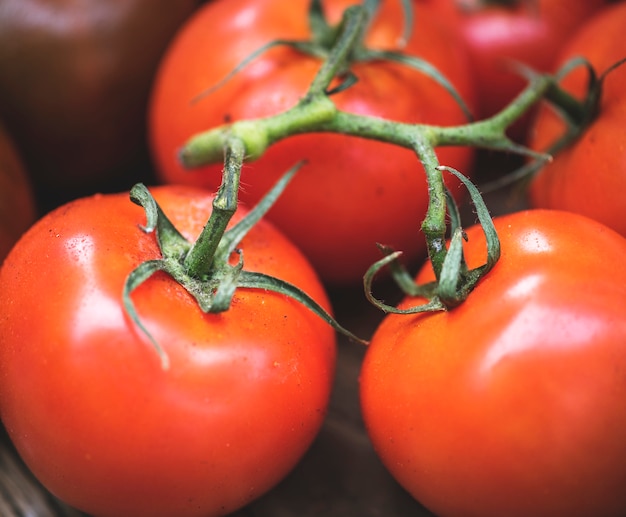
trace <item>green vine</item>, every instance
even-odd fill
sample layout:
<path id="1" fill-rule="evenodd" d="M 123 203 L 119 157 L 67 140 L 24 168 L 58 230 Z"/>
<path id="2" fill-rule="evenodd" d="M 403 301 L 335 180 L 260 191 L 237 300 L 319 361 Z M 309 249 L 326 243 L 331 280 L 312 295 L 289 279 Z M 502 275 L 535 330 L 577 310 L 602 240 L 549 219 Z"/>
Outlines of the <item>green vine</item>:
<path id="1" fill-rule="evenodd" d="M 595 119 L 599 113 L 605 80 L 613 71 L 626 63 L 626 58 L 619 60 L 606 69 L 602 74 L 598 74 L 589 61 L 581 56 L 568 61 L 554 76 L 554 81 L 544 94 L 544 98 L 559 115 L 565 125 L 565 131 L 544 151 L 543 156 L 539 154 L 531 161 L 512 172 L 483 186 L 483 191 L 492 191 L 514 183 L 527 184 L 540 169 L 556 155 L 578 140 L 584 132 Z M 587 73 L 587 79 L 586 92 L 581 99 L 576 98 L 557 85 L 567 74 L 578 68 L 583 68 Z M 520 68 L 529 80 L 535 80 L 535 73 L 531 70 Z"/>
<path id="2" fill-rule="evenodd" d="M 130 191 L 131 200 L 145 209 L 147 224 L 141 228 L 145 233 L 154 233 L 163 257 L 141 263 L 127 278 L 123 292 L 123 301 L 126 312 L 152 343 L 161 360 L 163 369 L 169 368 L 169 359 L 164 350 L 141 321 L 132 301 L 132 292 L 155 273 L 161 271 L 167 273 L 193 296 L 201 310 L 206 313 L 217 313 L 227 311 L 237 288 L 261 289 L 286 295 L 303 304 L 339 332 L 358 342 L 366 343 L 343 327 L 321 306 L 312 298 L 296 286 L 285 281 L 265 274 L 244 269 L 243 251 L 236 248 L 252 227 L 265 215 L 299 169 L 299 163 L 286 173 L 259 203 L 239 222 L 227 231 L 227 226 L 236 211 L 240 176 L 243 162 L 244 150 L 241 140 L 234 138 L 225 142 L 223 182 L 213 201 L 213 210 L 207 223 L 197 240 L 192 243 L 179 233 L 143 184 L 136 184 Z M 233 255 L 239 256 L 236 265 L 230 263 Z"/>
<path id="3" fill-rule="evenodd" d="M 392 60 L 422 71 L 441 84 L 463 106 L 463 102 L 445 78 L 434 68 L 416 57 L 393 52 L 376 52 L 363 47 L 363 38 L 379 4 L 377 0 L 367 0 L 346 10 L 340 23 L 334 26 L 327 23 L 319 0 L 311 0 L 309 17 L 313 38 L 310 42 L 272 41 L 252 54 L 224 80 L 274 45 L 287 45 L 322 59 L 321 67 L 304 96 L 293 108 L 269 117 L 234 122 L 194 135 L 179 152 L 180 161 L 188 168 L 224 161 L 223 181 L 214 202 L 213 211 L 203 232 L 195 243 L 188 242 L 172 225 L 142 184 L 131 190 L 131 199 L 145 208 L 147 220 L 145 232 L 155 232 L 163 258 L 144 263 L 129 275 L 124 291 L 124 301 L 127 312 L 152 342 L 167 368 L 167 355 L 142 324 L 134 308 L 131 295 L 134 289 L 157 271 L 165 271 L 186 288 L 204 312 L 220 312 L 228 309 L 236 289 L 241 287 L 267 289 L 285 294 L 304 304 L 340 332 L 355 340 L 362 341 L 340 325 L 308 295 L 296 287 L 278 279 L 246 270 L 237 245 L 246 233 L 269 209 L 298 169 L 297 164 L 237 226 L 225 230 L 236 209 L 240 175 L 244 159 L 257 160 L 274 143 L 297 134 L 327 132 L 338 133 L 385 142 L 411 149 L 423 166 L 429 190 L 429 204 L 421 226 L 435 275 L 435 281 L 419 286 L 398 259 L 402 252 L 380 245 L 382 258 L 369 268 L 363 280 L 366 299 L 385 312 L 409 313 L 452 309 L 467 299 L 475 285 L 494 267 L 500 256 L 500 244 L 489 213 L 478 189 L 461 172 L 439 163 L 435 148 L 442 146 L 468 146 L 516 153 L 529 157 L 535 167 L 550 159 L 550 154 L 535 152 L 507 138 L 506 130 L 532 106 L 542 100 L 550 102 L 572 122 L 565 140 L 574 138 L 585 124 L 594 100 L 577 101 L 558 87 L 559 75 L 539 74 L 526 70 L 528 85 L 518 97 L 500 112 L 486 120 L 474 121 L 468 116 L 468 123 L 449 127 L 421 124 L 410 124 L 349 113 L 338 109 L 331 99 L 338 89 L 349 88 L 357 79 L 351 71 L 351 64 L 357 61 Z M 466 238 L 458 208 L 445 186 L 444 173 L 457 177 L 468 191 L 486 238 L 486 257 L 483 265 L 470 269 L 465 261 L 463 243 Z M 406 295 L 425 297 L 425 304 L 406 310 L 399 310 L 377 299 L 372 292 L 373 281 L 382 268 L 389 268 L 398 286 Z M 574 61 L 565 67 L 562 75 L 582 63 Z M 408 38 L 412 28 L 409 17 L 403 37 Z M 402 0 L 406 12 L 410 14 L 410 0 Z M 238 262 L 232 264 L 233 254 L 239 254 Z M 339 86 L 330 87 L 339 78 Z"/>
<path id="4" fill-rule="evenodd" d="M 423 166 L 429 189 L 429 205 L 421 226 L 436 279 L 432 285 L 413 287 L 397 259 L 400 253 L 383 248 L 384 257 L 370 268 L 364 279 L 366 295 L 370 301 L 386 312 L 394 310 L 371 295 L 372 278 L 382 267 L 390 267 L 400 288 L 409 295 L 422 294 L 430 300 L 426 310 L 440 310 L 452 308 L 465 300 L 478 281 L 493 267 L 499 256 L 499 241 L 493 230 L 488 212 L 476 187 L 461 173 L 440 164 L 434 148 L 442 146 L 470 146 L 520 154 L 531 158 L 535 167 L 551 158 L 549 154 L 535 152 L 511 140 L 506 134 L 507 129 L 535 104 L 544 98 L 572 114 L 578 106 L 573 105 L 569 96 L 558 87 L 558 76 L 526 72 L 529 80 L 528 85 L 512 103 L 490 118 L 450 127 L 407 123 L 359 115 L 339 110 L 333 102 L 328 90 L 332 80 L 345 74 L 355 56 L 367 56 L 371 59 L 389 59 L 389 54 L 363 50 L 361 44 L 364 30 L 368 22 L 368 9 L 361 4 L 346 9 L 338 33 L 325 26 L 322 32 L 332 33 L 334 44 L 305 95 L 293 108 L 272 116 L 236 122 L 208 130 L 191 138 L 180 151 L 179 157 L 184 167 L 191 168 L 221 160 L 223 144 L 228 139 L 236 139 L 242 142 L 251 161 L 260 157 L 270 145 L 299 133 L 332 132 L 381 141 L 412 149 Z M 463 257 L 462 240 L 462 227 L 458 218 L 451 216 L 452 224 L 448 224 L 447 217 L 458 212 L 451 197 L 447 195 L 443 178 L 445 171 L 459 178 L 468 190 L 479 217 L 479 221 L 488 237 L 485 265 L 473 270 L 468 270 Z M 414 59 L 409 56 L 400 60 L 410 66 Z M 573 62 L 568 68 L 579 65 Z"/>

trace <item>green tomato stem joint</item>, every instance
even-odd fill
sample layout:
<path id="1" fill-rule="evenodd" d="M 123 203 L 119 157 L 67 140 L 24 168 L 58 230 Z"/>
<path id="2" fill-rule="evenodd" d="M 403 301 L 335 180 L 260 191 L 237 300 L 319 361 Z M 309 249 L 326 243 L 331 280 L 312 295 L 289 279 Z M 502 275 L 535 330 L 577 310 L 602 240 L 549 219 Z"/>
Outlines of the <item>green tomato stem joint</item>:
<path id="1" fill-rule="evenodd" d="M 335 26 L 326 23 L 319 0 L 311 0 L 309 15 L 313 36 L 310 42 L 276 40 L 262 47 L 233 70 L 232 75 L 273 45 L 289 45 L 304 53 L 320 57 L 322 63 L 308 90 L 294 107 L 276 115 L 231 123 L 195 135 L 180 149 L 179 158 L 185 168 L 224 161 L 222 185 L 215 199 L 213 212 L 199 240 L 190 244 L 173 227 L 143 186 L 136 186 L 131 193 L 132 200 L 145 208 L 148 221 L 145 230 L 156 233 L 164 258 L 142 264 L 129 276 L 124 292 L 125 308 L 143 331 L 150 335 L 138 319 L 131 300 L 131 292 L 155 271 L 166 271 L 195 297 L 203 311 L 218 312 L 227 309 L 235 289 L 242 286 L 276 290 L 292 296 L 313 310 L 341 332 L 359 340 L 343 328 L 306 294 L 282 281 L 246 271 L 242 255 L 234 267 L 229 261 L 244 233 L 267 212 L 298 168 L 294 167 L 243 222 L 226 232 L 226 227 L 236 208 L 240 174 L 244 159 L 256 160 L 275 142 L 302 133 L 338 133 L 385 142 L 411 149 L 423 166 L 429 193 L 429 204 L 421 227 L 436 280 L 426 285 L 416 285 L 409 273 L 397 259 L 402 253 L 381 245 L 382 258 L 368 269 L 363 278 L 366 299 L 385 312 L 419 312 L 451 309 L 464 301 L 478 282 L 493 268 L 500 256 L 500 244 L 487 208 L 477 187 L 460 172 L 439 163 L 435 148 L 442 146 L 470 146 L 519 154 L 533 159 L 519 174 L 536 170 L 579 134 L 597 105 L 592 95 L 591 80 L 589 98 L 581 102 L 559 89 L 558 78 L 582 62 L 572 62 L 554 76 L 519 68 L 528 78 L 528 86 L 502 111 L 485 120 L 473 121 L 463 101 L 448 81 L 435 68 L 416 57 L 394 52 L 380 52 L 365 48 L 362 42 L 370 21 L 375 16 L 379 1 L 367 0 L 346 10 L 340 23 Z M 332 94 L 353 84 L 357 79 L 351 71 L 352 62 L 387 59 L 415 68 L 442 85 L 467 114 L 468 123 L 450 127 L 404 123 L 340 111 L 332 101 Z M 537 153 L 509 139 L 505 131 L 532 106 L 543 100 L 553 103 L 570 123 L 570 131 L 547 153 Z M 482 266 L 470 270 L 465 262 L 463 251 L 464 234 L 458 209 L 445 186 L 443 174 L 451 174 L 458 178 L 468 191 L 487 240 L 486 260 Z M 386 305 L 372 295 L 372 281 L 383 267 L 388 267 L 398 285 L 407 295 L 425 297 L 428 302 L 405 311 Z M 407 15 L 405 40 L 411 29 L 411 0 L 400 0 Z M 162 349 L 152 340 L 166 367 L 167 359 Z M 331 87 L 338 78 L 339 86 Z"/>

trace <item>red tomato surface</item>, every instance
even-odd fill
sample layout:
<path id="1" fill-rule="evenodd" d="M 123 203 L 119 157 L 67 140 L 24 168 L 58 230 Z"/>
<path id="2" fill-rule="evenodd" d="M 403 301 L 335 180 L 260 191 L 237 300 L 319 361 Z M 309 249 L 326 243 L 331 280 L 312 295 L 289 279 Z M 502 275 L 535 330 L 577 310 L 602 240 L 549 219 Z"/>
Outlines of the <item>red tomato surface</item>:
<path id="1" fill-rule="evenodd" d="M 325 280 L 338 283 L 358 282 L 370 264 L 381 257 L 374 243 L 379 241 L 403 250 L 408 258 L 420 257 L 426 249 L 418 229 L 424 215 L 428 196 L 422 167 L 412 151 L 383 143 L 334 134 L 309 134 L 290 138 L 272 146 L 262 159 L 244 165 L 241 199 L 252 204 L 289 168 L 304 158 L 307 163 L 268 215 L 305 253 Z M 235 66 L 256 49 L 277 38 L 303 40 L 311 37 L 307 19 L 308 0 L 278 1 L 218 0 L 197 11 L 172 42 L 158 73 L 151 103 L 150 132 L 151 147 L 161 180 L 172 183 L 191 183 L 217 188 L 222 163 L 186 172 L 177 161 L 177 151 L 193 134 L 230 121 L 259 117 L 281 112 L 293 106 L 304 94 L 322 62 L 283 47 L 266 52 L 215 92 L 198 100 L 197 96 L 224 78 Z M 467 121 L 460 108 L 442 87 L 420 73 L 398 64 L 372 62 L 353 65 L 359 83 L 332 97 L 339 108 L 354 113 L 384 117 L 388 119 L 449 125 Z M 424 17 L 417 20 L 413 36 L 404 51 L 434 64 L 454 85 L 468 104 L 473 106 L 473 86 L 463 51 L 435 19 Z M 396 49 L 403 30 L 403 12 L 399 1 L 385 0 L 365 41 L 373 48 Z M 473 151 L 466 148 L 443 148 L 438 152 L 441 162 L 469 173 Z M 328 0 L 322 3 L 335 23 L 351 0 Z M 463 191 L 452 188 L 457 196 Z"/>
<path id="2" fill-rule="evenodd" d="M 418 17 L 421 8 L 427 6 L 434 11 L 459 34 L 467 49 L 471 59 L 473 76 L 476 78 L 480 117 L 490 116 L 504 107 L 523 89 L 526 82 L 514 69 L 515 63 L 523 63 L 538 71 L 551 71 L 559 49 L 575 30 L 606 2 L 606 0 L 586 0 L 582 1 L 560 0 L 525 0 L 494 2 L 475 0 L 416 0 Z"/>
<path id="3" fill-rule="evenodd" d="M 363 364 L 360 382 L 363 416 L 374 447 L 391 473 L 418 500 L 440 517 L 463 517 L 620 517 L 626 515 L 626 380 L 626 239 L 601 224 L 579 215 L 565 212 L 536 210 L 514 213 L 495 220 L 502 243 L 502 258 L 462 305 L 450 311 L 418 315 L 388 315 L 374 334 Z M 485 241 L 479 228 L 469 229 L 468 262 L 476 267 L 485 261 Z M 433 277 L 428 266 L 418 275 L 421 282 Z M 424 300 L 407 298 L 400 306 L 406 308 Z"/>
<path id="4" fill-rule="evenodd" d="M 30 183 L 25 168 L 12 140 L 4 128 L 0 125 L 0 264 L 20 236 L 35 221 L 36 215 L 35 203 Z"/>
<path id="5" fill-rule="evenodd" d="M 624 151 L 626 144 L 626 66 L 622 65 L 609 73 L 605 80 L 598 114 L 579 139 L 563 151 L 559 152 L 533 179 L 529 192 L 530 203 L 534 206 L 579 212 L 600 221 L 626 236 L 626 155 Z M 568 43 L 559 59 L 563 63 L 576 56 L 584 56 L 600 74 L 620 60 L 626 58 L 626 43 L 623 36 L 626 31 L 626 3 L 622 2 L 608 7 L 588 22 Z M 565 127 L 557 114 L 550 108 L 543 105 L 532 128 L 529 144 L 533 149 L 544 150 L 564 133 Z M 573 72 L 562 81 L 562 86 L 568 91 L 582 99 L 586 89 L 587 73 L 582 68 Z"/>
<path id="6" fill-rule="evenodd" d="M 146 223 L 143 211 L 121 194 L 84 198 L 57 209 L 35 224 L 11 251 L 0 273 L 0 414 L 8 432 L 27 465 L 50 491 L 70 504 L 95 516 L 221 516 L 243 506 L 275 485 L 295 465 L 315 437 L 326 413 L 336 354 L 334 330 L 304 306 L 284 296 L 261 290 L 237 289 L 230 311 L 205 315 L 186 291 L 164 274 L 158 273 L 132 293 L 139 317 L 170 357 L 170 370 L 163 369 L 151 344 L 120 306 L 125 276 L 142 261 L 160 257 L 154 235 L 144 234 L 138 225 Z M 300 287 L 328 309 L 329 303 L 316 275 L 299 251 L 269 224 L 259 223 L 241 243 L 247 269 L 278 276 Z M 208 218 L 213 197 L 190 187 L 163 187 L 152 190 L 157 200 L 186 238 L 194 238 Z"/>

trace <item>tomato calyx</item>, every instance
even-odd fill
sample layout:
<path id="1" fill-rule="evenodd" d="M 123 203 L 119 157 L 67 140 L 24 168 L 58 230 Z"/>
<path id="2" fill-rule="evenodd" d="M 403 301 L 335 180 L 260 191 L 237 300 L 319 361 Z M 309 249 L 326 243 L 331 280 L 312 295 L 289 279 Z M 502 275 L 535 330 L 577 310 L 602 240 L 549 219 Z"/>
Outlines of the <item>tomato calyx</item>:
<path id="1" fill-rule="evenodd" d="M 463 250 L 463 242 L 468 239 L 462 227 L 460 213 L 453 197 L 447 189 L 446 193 L 448 214 L 451 222 L 450 227 L 451 238 L 442 262 L 439 267 L 433 262 L 437 280 L 426 284 L 416 284 L 413 277 L 399 260 L 402 253 L 382 244 L 378 244 L 380 250 L 385 256 L 370 267 L 364 275 L 363 284 L 366 297 L 375 306 L 386 313 L 411 314 L 452 309 L 465 301 L 478 282 L 494 267 L 500 256 L 500 242 L 487 207 L 477 187 L 465 176 L 451 167 L 439 166 L 438 169 L 452 174 L 459 179 L 468 191 L 486 239 L 486 262 L 481 266 L 469 269 L 465 260 Z M 386 304 L 374 296 L 372 287 L 375 276 L 383 267 L 389 267 L 392 275 L 397 284 L 407 296 L 420 297 L 427 300 L 424 304 L 416 305 L 407 309 L 399 309 L 395 306 Z"/>
<path id="2" fill-rule="evenodd" d="M 240 140 L 231 138 L 226 146 L 223 180 L 213 202 L 213 210 L 205 227 L 195 242 L 190 242 L 176 229 L 145 186 L 141 184 L 135 185 L 130 192 L 131 201 L 141 206 L 145 211 L 147 222 L 141 229 L 145 233 L 154 233 L 162 257 L 142 262 L 127 276 L 123 292 L 123 300 L 125 311 L 151 342 L 159 356 L 164 370 L 170 366 L 167 354 L 141 321 L 132 300 L 132 292 L 157 272 L 165 272 L 194 298 L 202 311 L 206 313 L 219 313 L 229 309 L 236 288 L 260 289 L 274 292 L 288 296 L 308 308 L 339 332 L 358 342 L 367 343 L 338 323 L 327 311 L 305 292 L 291 283 L 265 274 L 244 269 L 243 251 L 237 247 L 250 229 L 265 215 L 299 169 L 301 164 L 297 164 L 288 171 L 283 176 L 257 205 L 240 221 L 229 229 L 226 228 L 237 208 L 239 182 L 245 149 Z"/>
<path id="3" fill-rule="evenodd" d="M 577 141 L 599 115 L 605 81 L 612 71 L 626 64 L 626 58 L 616 62 L 599 75 L 593 66 L 583 57 L 578 57 L 570 60 L 556 73 L 553 81 L 545 93 L 545 99 L 559 115 L 565 124 L 565 131 L 541 154 L 536 155 L 531 161 L 503 177 L 490 183 L 484 189 L 493 190 L 517 182 L 528 183 L 552 157 Z M 588 75 L 586 91 L 582 98 L 577 98 L 559 86 L 558 82 L 575 69 L 583 66 Z M 536 74 L 529 69 L 522 70 L 531 80 Z"/>
<path id="4" fill-rule="evenodd" d="M 557 81 L 547 93 L 546 98 L 566 123 L 567 130 L 557 142 L 550 149 L 551 154 L 558 151 L 568 145 L 578 137 L 593 121 L 597 117 L 601 100 L 604 80 L 609 72 L 621 63 L 617 63 L 603 74 L 598 75 L 592 65 L 584 58 L 575 58 L 565 64 L 556 76 Z M 564 77 L 573 70 L 581 66 L 585 68 L 588 74 L 587 91 L 582 99 L 577 99 L 566 91 L 558 86 L 558 81 Z"/>
<path id="5" fill-rule="evenodd" d="M 577 99 L 556 85 L 548 91 L 546 99 L 553 104 L 567 124 L 568 130 L 559 142 L 559 149 L 578 137 L 596 119 L 600 112 L 600 105 L 603 93 L 604 83 L 607 78 L 613 71 L 626 63 L 626 58 L 617 61 L 599 75 L 590 62 L 584 58 L 574 58 L 565 65 L 556 76 L 558 81 L 575 68 L 581 66 L 585 68 L 588 74 L 587 91 L 582 99 Z"/>
<path id="6" fill-rule="evenodd" d="M 355 5 L 345 11 L 342 28 L 332 50 L 324 60 L 304 97 L 292 108 L 272 116 L 234 122 L 192 136 L 179 152 L 179 158 L 185 169 L 216 162 L 222 155 L 225 141 L 238 139 L 251 160 L 260 157 L 270 145 L 296 134 L 326 132 L 343 134 L 385 142 L 411 149 L 423 165 L 429 192 L 429 203 L 421 227 L 436 280 L 432 285 L 415 286 L 409 273 L 404 271 L 397 260 L 400 253 L 381 245 L 384 258 L 372 266 L 364 279 L 366 297 L 384 312 L 396 310 L 375 298 L 370 291 L 374 277 L 384 266 L 389 266 L 398 285 L 406 294 L 426 297 L 429 303 L 414 311 L 450 309 L 463 302 L 482 277 L 493 267 L 499 256 L 499 242 L 479 192 L 462 173 L 439 163 L 435 148 L 443 146 L 471 146 L 520 154 L 538 161 L 551 159 L 550 155 L 536 152 L 511 140 L 506 133 L 507 129 L 527 112 L 529 108 L 547 96 L 555 86 L 555 78 L 547 74 L 528 73 L 529 84 L 510 104 L 488 119 L 449 127 L 405 123 L 346 112 L 338 109 L 329 96 L 329 87 L 353 56 L 355 46 L 359 46 L 362 24 L 368 19 L 363 14 L 363 6 Z M 463 232 L 458 211 L 446 189 L 443 177 L 444 171 L 457 176 L 470 192 L 488 240 L 487 259 L 483 266 L 469 270 L 463 256 Z M 446 236 L 452 236 L 449 245 Z"/>
<path id="7" fill-rule="evenodd" d="M 271 41 L 257 49 L 245 58 L 228 74 L 218 83 L 198 95 L 197 100 L 212 93 L 258 57 L 270 49 L 279 46 L 287 46 L 305 55 L 311 56 L 325 61 L 338 59 L 339 66 L 333 67 L 335 80 L 332 85 L 325 83 L 324 90 L 325 95 L 332 95 L 345 90 L 357 82 L 358 78 L 352 69 L 353 63 L 380 61 L 392 61 L 414 69 L 433 79 L 449 93 L 465 114 L 468 120 L 474 120 L 470 110 L 451 82 L 434 66 L 419 57 L 396 51 L 372 49 L 367 47 L 363 41 L 370 23 L 375 17 L 381 0 L 364 0 L 362 5 L 353 5 L 346 9 L 339 23 L 333 25 L 328 22 L 321 0 L 310 0 L 308 18 L 311 35 L 311 40 L 293 40 L 279 39 Z M 405 25 L 399 40 L 399 47 L 405 46 L 413 30 L 413 9 L 412 0 L 400 0 L 405 13 Z M 344 48 L 345 52 L 336 52 L 340 46 Z M 313 85 L 313 91 L 317 91 L 317 85 Z"/>

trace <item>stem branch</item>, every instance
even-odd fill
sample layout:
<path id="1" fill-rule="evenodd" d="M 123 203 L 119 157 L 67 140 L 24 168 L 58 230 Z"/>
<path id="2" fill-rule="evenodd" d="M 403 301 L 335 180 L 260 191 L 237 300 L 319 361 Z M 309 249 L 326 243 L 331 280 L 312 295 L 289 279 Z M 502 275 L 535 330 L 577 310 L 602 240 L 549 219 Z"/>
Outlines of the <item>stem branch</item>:
<path id="1" fill-rule="evenodd" d="M 316 75 L 309 88 L 307 96 L 315 96 L 325 94 L 334 78 L 347 70 L 350 56 L 354 50 L 361 42 L 365 28 L 367 27 L 368 19 L 367 11 L 360 5 L 354 5 L 346 9 L 343 14 L 341 25 L 342 29 L 331 51 Z"/>
<path id="2" fill-rule="evenodd" d="M 217 249 L 228 224 L 236 210 L 237 205 L 240 176 L 245 154 L 245 145 L 239 138 L 233 137 L 226 140 L 225 149 L 224 167 L 222 183 L 213 201 L 213 209 L 208 221 L 200 235 L 188 253 L 184 261 L 185 266 L 189 275 L 195 278 L 201 278 L 210 272 L 214 257 Z"/>
<path id="3" fill-rule="evenodd" d="M 441 271 L 447 252 L 445 244 L 447 228 L 446 219 L 446 191 L 442 173 L 439 169 L 440 163 L 430 141 L 425 138 L 419 138 L 423 134 L 417 133 L 414 148 L 423 166 L 427 178 L 429 201 L 425 218 L 422 223 L 421 228 L 426 238 L 428 253 L 432 263 L 436 278 L 440 278 Z"/>
<path id="4" fill-rule="evenodd" d="M 500 112 L 485 120 L 454 126 L 443 126 L 405 123 L 369 116 L 353 114 L 339 110 L 323 91 L 316 93 L 313 88 L 296 106 L 284 112 L 272 116 L 251 120 L 244 120 L 201 133 L 191 138 L 181 151 L 180 158 L 184 167 L 191 168 L 215 162 L 222 159 L 225 141 L 235 135 L 244 142 L 247 159 L 253 160 L 259 158 L 269 146 L 283 139 L 297 134 L 323 132 L 337 133 L 386 142 L 414 150 L 416 141 L 427 142 L 431 147 L 446 146 L 468 146 L 508 151 L 535 156 L 530 150 L 511 141 L 505 134 L 507 128 L 543 97 L 553 84 L 553 77 L 545 75 L 536 76 L 515 101 Z"/>

